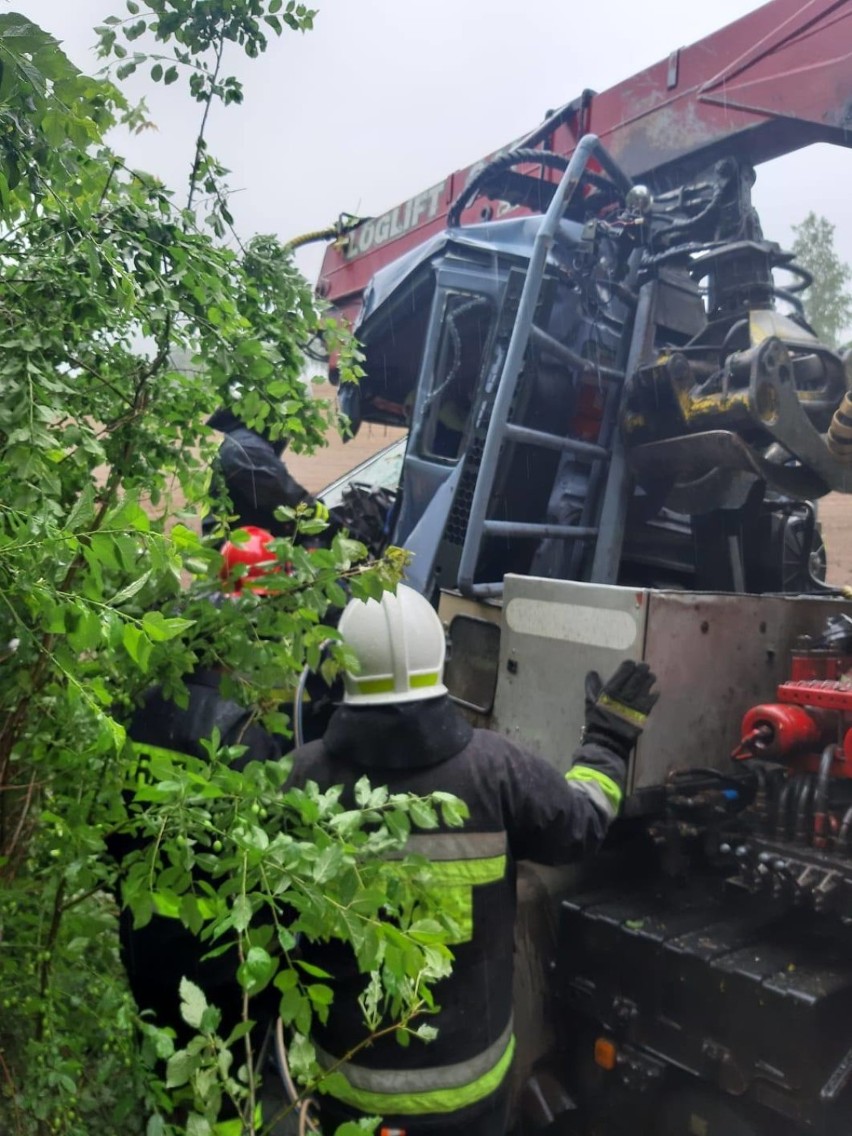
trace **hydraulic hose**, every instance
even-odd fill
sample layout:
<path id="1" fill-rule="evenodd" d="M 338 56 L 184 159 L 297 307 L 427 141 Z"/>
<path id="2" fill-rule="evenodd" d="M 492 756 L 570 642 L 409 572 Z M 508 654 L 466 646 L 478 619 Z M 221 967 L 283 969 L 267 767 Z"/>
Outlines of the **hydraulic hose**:
<path id="1" fill-rule="evenodd" d="M 286 243 L 286 249 L 293 251 L 311 243 L 339 239 L 361 224 L 366 222 L 370 218 L 361 218 L 343 214 L 335 223 L 321 230 L 309 231 L 294 238 Z"/>
<path id="2" fill-rule="evenodd" d="M 274 1031 L 274 1047 L 278 1071 L 288 1097 L 294 1106 L 298 1103 L 300 1095 L 293 1081 L 289 1066 L 282 1022 L 278 1017 Z M 319 1133 L 319 1127 L 309 1114 L 310 1107 L 314 1104 L 312 1098 L 305 1098 L 299 1106 L 298 1119 L 298 1136 L 305 1136 L 305 1132 Z"/>
<path id="3" fill-rule="evenodd" d="M 789 777 L 785 783 L 779 798 L 776 819 L 776 839 L 789 840 L 790 832 L 790 820 L 791 804 L 796 787 L 794 778 Z"/>
<path id="4" fill-rule="evenodd" d="M 839 833 L 838 842 L 841 849 L 845 849 L 848 841 L 849 832 L 852 825 L 852 805 L 847 810 L 843 817 Z"/>
<path id="5" fill-rule="evenodd" d="M 304 743 L 303 703 L 309 676 L 312 672 L 310 667 L 306 664 L 301 671 L 294 698 L 293 720 L 294 724 L 294 739 L 296 747 L 301 747 Z M 320 654 L 335 641 L 331 639 L 326 639 L 320 645 Z"/>
<path id="6" fill-rule="evenodd" d="M 815 847 L 822 848 L 826 847 L 828 836 L 828 820 L 827 816 L 830 772 L 832 762 L 839 747 L 833 743 L 825 747 L 821 756 L 814 802 L 813 827 L 813 843 Z"/>
<path id="7" fill-rule="evenodd" d="M 496 158 L 477 174 L 462 191 L 453 203 L 447 215 L 447 228 L 456 228 L 460 225 L 461 216 L 468 204 L 474 200 L 483 185 L 494 173 L 522 163 L 537 164 L 547 167 L 563 170 L 568 166 L 568 157 L 549 151 L 530 149 L 519 149 Z"/>
<path id="8" fill-rule="evenodd" d="M 800 783 L 796 792 L 794 813 L 795 817 L 794 835 L 796 839 L 807 840 L 809 830 L 808 815 L 813 806 L 816 784 L 816 777 L 812 774 L 805 774 L 798 778 Z"/>

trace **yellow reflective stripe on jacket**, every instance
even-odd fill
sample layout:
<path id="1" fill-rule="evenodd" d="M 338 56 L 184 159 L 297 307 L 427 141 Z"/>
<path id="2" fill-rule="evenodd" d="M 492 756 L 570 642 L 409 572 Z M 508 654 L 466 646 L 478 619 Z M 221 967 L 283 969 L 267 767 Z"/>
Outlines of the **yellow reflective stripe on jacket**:
<path id="1" fill-rule="evenodd" d="M 397 853 L 390 853 L 387 858 L 401 858 L 405 855 L 421 855 L 432 861 L 453 861 L 486 859 L 499 856 L 505 856 L 508 844 L 506 831 L 486 832 L 462 832 L 420 833 L 409 836 L 403 849 Z"/>
<path id="2" fill-rule="evenodd" d="M 611 811 L 612 816 L 616 815 L 620 808 L 623 796 L 622 790 L 612 778 L 600 771 L 582 764 L 577 764 L 566 773 L 566 780 L 597 787 L 602 793 L 606 803 Z"/>
<path id="3" fill-rule="evenodd" d="M 507 855 L 507 834 L 502 832 L 416 834 L 409 837 L 403 849 L 391 854 L 388 858 L 401 858 L 405 855 L 421 855 L 430 861 L 429 868 L 431 879 L 428 890 L 444 914 L 456 924 L 459 933 L 446 939 L 448 946 L 470 941 L 473 936 L 473 887 L 502 881 L 506 873 Z"/>
<path id="4" fill-rule="evenodd" d="M 495 1092 L 501 1085 L 511 1066 L 515 1049 L 511 1020 L 506 1030 L 486 1051 L 467 1061 L 448 1066 L 429 1067 L 421 1069 L 373 1069 L 347 1062 L 337 1065 L 334 1058 L 317 1048 L 317 1058 L 321 1066 L 329 1068 L 333 1065 L 343 1075 L 329 1086 L 329 1095 L 363 1112 L 376 1114 L 419 1115 L 451 1113 L 474 1104 Z"/>

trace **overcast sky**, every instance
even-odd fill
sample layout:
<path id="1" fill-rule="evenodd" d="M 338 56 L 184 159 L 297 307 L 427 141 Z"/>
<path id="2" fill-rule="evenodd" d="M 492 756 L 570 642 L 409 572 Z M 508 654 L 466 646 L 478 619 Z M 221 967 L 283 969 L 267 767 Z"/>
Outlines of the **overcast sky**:
<path id="1" fill-rule="evenodd" d="M 562 105 L 588 87 L 601 91 L 761 5 L 745 0 L 640 0 L 602 0 L 598 4 L 565 0 L 316 0 L 319 12 L 313 32 L 274 39 L 265 58 L 249 63 L 233 51 L 230 70 L 245 79 L 245 106 L 214 109 L 209 131 L 211 149 L 233 170 L 234 210 L 241 233 L 272 232 L 285 239 L 332 222 L 341 211 L 376 215 L 533 128 L 549 109 Z M 852 222 L 848 205 L 852 154 L 823 145 L 760 168 L 755 196 L 767 237 L 790 244 L 790 226 L 814 209 L 836 223 L 842 258 L 852 263 Z M 115 143 L 136 167 L 157 173 L 173 186 L 184 182 L 199 110 L 176 85 L 163 90 L 141 82 L 131 91 L 146 94 L 159 130 Z M 11 0 L 10 7 L 28 15 L 62 40 L 72 59 L 87 70 L 95 70 L 92 27 L 111 12 L 125 13 L 122 0 Z M 315 279 L 321 252 L 305 251 L 299 263 Z"/>

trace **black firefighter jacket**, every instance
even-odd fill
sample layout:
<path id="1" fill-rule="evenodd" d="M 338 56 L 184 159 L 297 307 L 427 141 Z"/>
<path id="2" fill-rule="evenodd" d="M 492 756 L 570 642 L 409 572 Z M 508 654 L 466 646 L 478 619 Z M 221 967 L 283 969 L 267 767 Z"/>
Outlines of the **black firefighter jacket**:
<path id="1" fill-rule="evenodd" d="M 181 922 L 176 913 L 156 914 L 146 926 L 134 929 L 131 912 L 123 907 L 120 916 L 121 951 L 132 991 L 139 1008 L 153 1011 L 158 1025 L 171 1025 L 184 1042 L 192 1035 L 180 1016 L 179 983 L 186 976 L 204 990 L 209 1000 L 223 1011 L 222 1036 L 241 1021 L 242 993 L 234 975 L 239 962 L 234 951 L 206 961 L 203 957 L 207 949 Z M 250 711 L 219 694 L 220 676 L 216 671 L 200 669 L 186 679 L 189 702 L 184 709 L 165 697 L 159 687 L 149 690 L 127 728 L 142 775 L 147 760 L 164 750 L 172 754 L 187 754 L 203 760 L 206 755 L 200 743 L 218 729 L 222 746 L 241 745 L 246 749 L 234 764 L 237 769 L 251 761 L 279 760 L 281 753 L 281 742 L 250 721 Z M 120 861 L 131 851 L 141 846 L 139 838 L 113 837 L 107 845 L 114 858 Z M 253 1015 L 259 1019 L 263 1016 L 258 1006 Z"/>
<path id="2" fill-rule="evenodd" d="M 359 1051 L 356 1062 L 343 1066 L 349 1088 L 338 1094 L 342 1102 L 367 1113 L 414 1115 L 470 1110 L 498 1089 L 511 1064 L 514 1043 L 512 1035 L 513 936 L 515 916 L 515 862 L 521 858 L 551 865 L 569 863 L 598 848 L 619 805 L 626 773 L 623 761 L 601 745 L 581 744 L 568 777 L 494 732 L 473 729 L 445 697 L 410 704 L 375 708 L 340 707 L 332 717 L 324 738 L 295 750 L 291 784 L 344 785 L 343 801 L 352 808 L 354 783 L 363 776 L 396 792 L 427 794 L 435 789 L 452 793 L 466 802 L 471 816 L 462 829 L 443 828 L 413 834 L 407 847 L 432 861 L 433 878 L 444 888 L 450 913 L 462 929 L 461 940 L 452 945 L 455 960 L 452 975 L 435 985 L 435 999 L 441 1011 L 428 1021 L 438 1029 L 437 1039 L 427 1044 L 415 1039 L 404 1049 L 390 1035 Z M 350 1051 L 367 1033 L 357 1001 L 366 983 L 349 950 L 338 942 L 305 946 L 306 957 L 334 976 L 335 996 L 327 1026 L 318 1026 L 313 1037 L 321 1063 L 330 1063 Z"/>
<path id="3" fill-rule="evenodd" d="M 234 527 L 250 525 L 265 528 L 277 537 L 292 535 L 292 525 L 274 518 L 274 510 L 280 506 L 293 508 L 303 502 L 310 504 L 314 500 L 306 489 L 291 475 L 280 456 L 286 446 L 283 441 L 274 443 L 242 424 L 230 411 L 221 410 L 209 420 L 209 424 L 225 434 L 214 463 L 211 490 L 212 512 L 204 519 L 203 530 L 205 534 L 214 529 L 217 515 L 235 515 L 238 519 Z"/>

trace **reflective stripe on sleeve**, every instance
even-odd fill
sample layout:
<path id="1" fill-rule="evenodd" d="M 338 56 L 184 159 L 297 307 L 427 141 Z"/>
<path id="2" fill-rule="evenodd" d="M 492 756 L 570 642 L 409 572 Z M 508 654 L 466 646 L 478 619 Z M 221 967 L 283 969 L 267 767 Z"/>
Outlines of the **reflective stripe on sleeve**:
<path id="1" fill-rule="evenodd" d="M 613 819 L 617 814 L 621 805 L 623 794 L 621 789 L 615 781 L 607 775 L 588 766 L 578 764 L 566 773 L 566 780 L 585 792 L 609 819 Z"/>
<path id="2" fill-rule="evenodd" d="M 471 1105 L 493 1093 L 502 1083 L 512 1063 L 515 1042 L 511 1019 L 501 1036 L 486 1050 L 471 1059 L 456 1064 L 419 1069 L 374 1069 L 348 1062 L 337 1063 L 336 1059 L 321 1049 L 316 1049 L 317 1059 L 322 1068 L 342 1073 L 343 1080 L 336 1079 L 329 1091 L 335 1098 L 367 1113 L 409 1115 L 453 1112 Z"/>
<path id="3" fill-rule="evenodd" d="M 647 714 L 633 708 L 605 694 L 601 694 L 597 700 L 597 705 L 604 708 L 619 717 L 643 729 L 647 719 Z"/>

